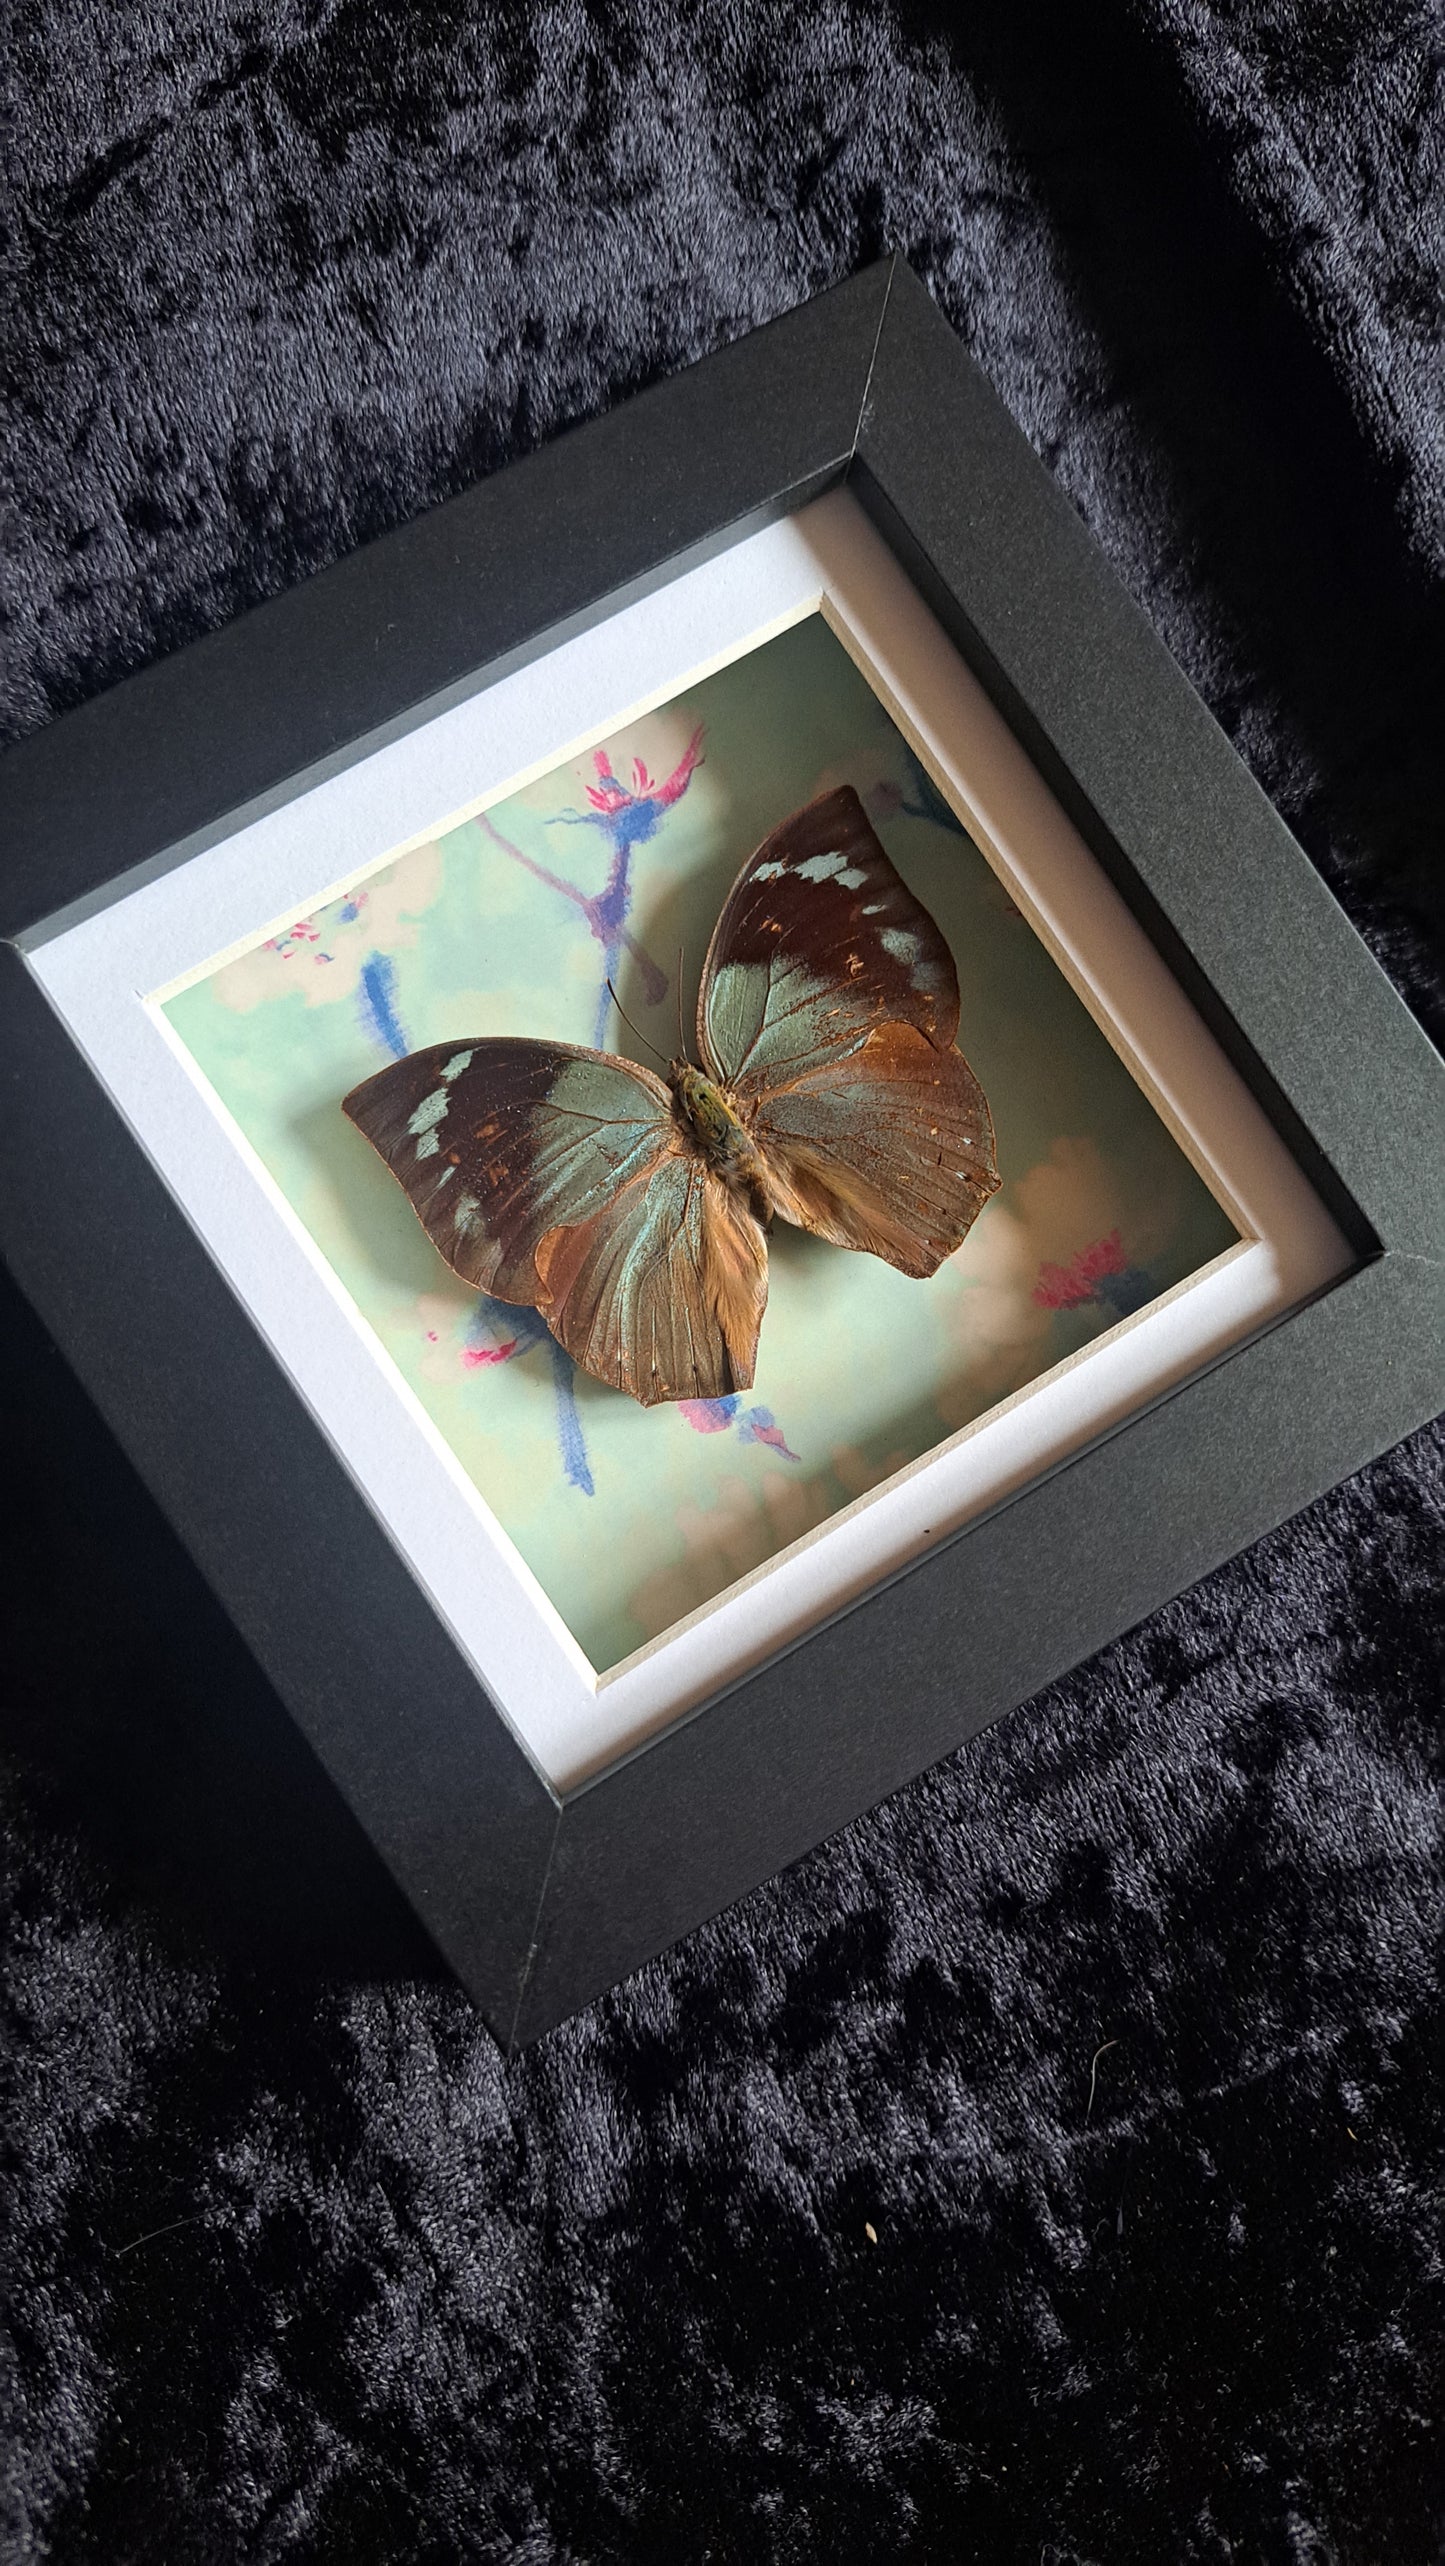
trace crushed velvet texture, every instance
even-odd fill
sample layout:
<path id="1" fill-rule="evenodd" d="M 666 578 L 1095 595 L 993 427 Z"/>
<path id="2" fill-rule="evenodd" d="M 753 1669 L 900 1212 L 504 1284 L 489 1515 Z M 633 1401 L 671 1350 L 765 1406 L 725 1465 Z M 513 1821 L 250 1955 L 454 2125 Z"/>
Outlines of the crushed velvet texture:
<path id="1" fill-rule="evenodd" d="M 1017 2566 L 1422 2566 L 1440 2554 L 1439 1974 L 1442 1438 L 1426 1431 L 509 2067 L 470 2011 L 21 1306 L 2 1332 L 14 1434 L 4 1670 L 7 2302 L 0 2547 L 6 2560 L 211 2561 L 974 2561 Z M 1434 11 L 1380 0 L 993 0 L 952 10 L 749 0 L 735 6 L 334 0 L 14 0 L 3 79 L 3 721 L 13 735 L 896 243 L 908 254 L 1419 1013 L 1442 1023 L 1441 84 Z"/>

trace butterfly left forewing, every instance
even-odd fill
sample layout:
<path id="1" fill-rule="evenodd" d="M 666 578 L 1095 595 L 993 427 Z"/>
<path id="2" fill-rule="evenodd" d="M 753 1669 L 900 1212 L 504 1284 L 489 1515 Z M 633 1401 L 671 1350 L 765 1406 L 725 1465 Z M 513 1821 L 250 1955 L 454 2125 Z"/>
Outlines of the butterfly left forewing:
<path id="1" fill-rule="evenodd" d="M 678 1138 L 668 1091 L 651 1072 L 615 1056 L 539 1040 L 479 1037 L 428 1047 L 389 1065 L 345 1096 L 343 1108 L 396 1175 L 434 1244 L 461 1278 L 505 1300 L 538 1306 L 537 1247 L 549 1230 L 593 1218 L 622 1187 L 672 1154 Z"/>
<path id="2" fill-rule="evenodd" d="M 954 1043 L 959 1011 L 956 969 L 942 934 L 894 869 L 851 786 L 817 799 L 774 831 L 739 874 L 710 946 L 699 1004 L 699 1034 L 704 1060 L 727 1091 L 762 1155 L 773 1211 L 837 1244 L 869 1250 L 911 1275 L 928 1275 L 960 1242 L 998 1182 L 992 1125 L 983 1091 Z"/>

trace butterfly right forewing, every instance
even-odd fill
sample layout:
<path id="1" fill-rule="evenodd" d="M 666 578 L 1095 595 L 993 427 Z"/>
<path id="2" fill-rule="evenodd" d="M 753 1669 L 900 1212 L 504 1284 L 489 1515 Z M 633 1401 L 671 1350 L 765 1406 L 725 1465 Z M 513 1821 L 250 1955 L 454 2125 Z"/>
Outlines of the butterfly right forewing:
<path id="1" fill-rule="evenodd" d="M 774 1084 L 797 1064 L 814 1066 L 827 1054 L 843 1059 L 884 1022 L 912 1025 L 936 1049 L 952 1045 L 959 1023 L 959 993 L 954 960 L 942 933 L 894 868 L 853 788 L 842 786 L 794 813 L 769 834 L 739 872 L 710 941 L 699 997 L 698 1036 L 704 1066 L 727 1086 Z"/>
<path id="2" fill-rule="evenodd" d="M 852 787 L 842 787 L 793 814 L 763 842 L 738 876 L 710 945 L 699 1002 L 699 1039 L 709 1071 L 722 1084 L 761 1156 L 773 1211 L 834 1243 L 875 1253 L 911 1276 L 926 1277 L 957 1247 L 998 1182 L 991 1117 L 982 1089 L 954 1042 L 960 1013 L 956 968 L 942 933 L 893 867 Z"/>

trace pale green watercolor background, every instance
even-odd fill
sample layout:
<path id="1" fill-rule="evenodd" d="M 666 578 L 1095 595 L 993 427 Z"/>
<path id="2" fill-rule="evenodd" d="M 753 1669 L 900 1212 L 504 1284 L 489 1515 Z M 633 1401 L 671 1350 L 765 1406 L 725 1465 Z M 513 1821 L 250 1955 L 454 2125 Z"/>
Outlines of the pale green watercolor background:
<path id="1" fill-rule="evenodd" d="M 317 911 L 304 936 L 274 939 L 167 1002 L 169 1021 L 595 1665 L 604 1669 L 890 1473 L 1117 1322 L 1118 1300 L 1050 1310 L 1034 1297 L 1041 1264 L 1064 1266 L 1117 1230 L 1141 1301 L 1176 1284 L 1234 1242 L 1236 1233 L 982 858 L 959 831 L 926 814 L 919 772 L 897 730 L 820 616 L 812 616 L 608 743 L 620 779 L 640 755 L 656 781 L 671 771 L 696 724 L 704 725 L 705 759 L 651 841 L 634 849 L 631 926 L 670 979 L 683 946 L 688 1024 L 706 942 L 736 868 L 771 826 L 820 791 L 849 780 L 868 802 L 890 855 L 945 931 L 960 967 L 962 1046 L 992 1103 L 1004 1184 L 957 1255 L 927 1284 L 904 1279 L 880 1262 L 775 1227 L 757 1383 L 721 1430 L 700 1433 L 676 1407 L 644 1412 L 623 1395 L 575 1374 L 575 1411 L 595 1494 L 569 1484 L 559 1457 L 558 1390 L 549 1340 L 510 1360 L 478 1364 L 479 1352 L 505 1344 L 516 1314 L 482 1308 L 431 1248 L 397 1184 L 339 1110 L 342 1094 L 387 1058 L 368 1009 L 363 972 L 377 953 L 389 959 L 406 1047 L 494 1032 L 594 1041 L 603 956 L 578 908 L 528 872 L 474 819 L 368 877 L 364 895 Z M 612 851 L 600 830 L 557 819 L 586 809 L 590 755 L 492 808 L 488 821 L 512 846 L 592 894 L 602 888 Z M 677 1047 L 674 996 L 649 1010 L 635 962 L 621 968 L 622 1001 L 664 1054 Z M 757 1411 L 769 1411 L 796 1460 L 756 1437 Z M 608 1047 L 645 1056 L 613 1016 Z"/>

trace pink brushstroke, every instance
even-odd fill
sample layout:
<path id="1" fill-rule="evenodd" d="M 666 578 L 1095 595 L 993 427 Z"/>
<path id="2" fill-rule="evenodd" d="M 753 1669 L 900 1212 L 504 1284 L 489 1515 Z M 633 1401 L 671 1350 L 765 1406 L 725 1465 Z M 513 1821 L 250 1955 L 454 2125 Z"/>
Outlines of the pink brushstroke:
<path id="1" fill-rule="evenodd" d="M 678 1412 L 696 1432 L 707 1434 L 727 1431 L 731 1423 L 737 1401 L 731 1399 L 685 1399 L 677 1402 Z"/>
<path id="2" fill-rule="evenodd" d="M 762 1405 L 743 1410 L 738 1393 L 716 1399 L 683 1400 L 676 1403 L 686 1424 L 699 1433 L 711 1434 L 725 1431 L 736 1425 L 741 1442 L 761 1442 L 790 1460 L 797 1460 L 801 1457 L 789 1446 L 771 1410 Z"/>
<path id="3" fill-rule="evenodd" d="M 643 802 L 667 809 L 680 799 L 702 754 L 703 729 L 699 724 L 672 773 L 662 783 L 655 783 L 641 758 L 633 759 L 633 785 L 630 790 L 619 783 L 605 749 L 594 752 L 593 763 L 600 784 L 586 787 L 587 798 L 597 811 L 611 815 Z"/>
<path id="4" fill-rule="evenodd" d="M 783 1434 L 767 1409 L 759 1408 L 745 1413 L 739 1427 L 741 1440 L 761 1442 L 791 1460 L 796 1461 L 801 1458 L 787 1443 Z"/>
<path id="5" fill-rule="evenodd" d="M 1048 1309 L 1064 1310 L 1080 1306 L 1098 1298 L 1098 1285 L 1107 1277 L 1124 1273 L 1129 1263 L 1120 1231 L 1116 1230 L 1082 1250 L 1067 1266 L 1042 1262 L 1032 1297 L 1036 1303 Z"/>

